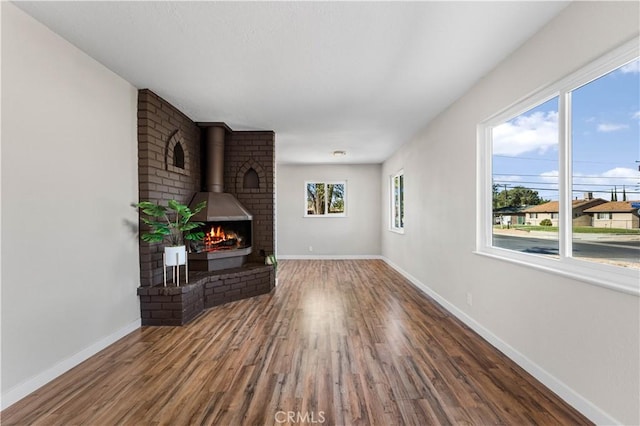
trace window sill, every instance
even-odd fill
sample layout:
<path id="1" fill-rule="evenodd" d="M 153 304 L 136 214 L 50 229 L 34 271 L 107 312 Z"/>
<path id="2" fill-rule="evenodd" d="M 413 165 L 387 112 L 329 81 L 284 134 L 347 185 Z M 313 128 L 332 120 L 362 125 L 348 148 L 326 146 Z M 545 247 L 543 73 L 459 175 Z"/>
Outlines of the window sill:
<path id="1" fill-rule="evenodd" d="M 404 235 L 405 233 L 404 229 L 399 229 L 389 228 L 388 230 L 391 232 L 398 234 Z"/>
<path id="2" fill-rule="evenodd" d="M 632 269 L 613 267 L 601 264 L 573 259 L 553 259 L 530 255 L 493 248 L 481 250 L 476 250 L 472 253 L 528 267 L 581 281 L 612 290 L 640 297 L 640 271 Z"/>
<path id="3" fill-rule="evenodd" d="M 345 214 L 327 214 L 323 215 L 304 215 L 303 218 L 344 218 L 349 217 Z"/>

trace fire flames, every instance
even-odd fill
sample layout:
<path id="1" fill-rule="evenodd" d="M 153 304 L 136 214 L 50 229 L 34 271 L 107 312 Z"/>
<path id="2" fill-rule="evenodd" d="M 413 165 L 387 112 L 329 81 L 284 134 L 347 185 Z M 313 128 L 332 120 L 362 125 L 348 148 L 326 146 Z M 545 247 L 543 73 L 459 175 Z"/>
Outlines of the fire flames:
<path id="1" fill-rule="evenodd" d="M 236 233 L 231 231 L 226 231 L 220 226 L 212 226 L 209 232 L 206 233 L 204 238 L 205 250 L 210 251 L 229 249 L 237 248 L 240 243 L 240 239 Z"/>

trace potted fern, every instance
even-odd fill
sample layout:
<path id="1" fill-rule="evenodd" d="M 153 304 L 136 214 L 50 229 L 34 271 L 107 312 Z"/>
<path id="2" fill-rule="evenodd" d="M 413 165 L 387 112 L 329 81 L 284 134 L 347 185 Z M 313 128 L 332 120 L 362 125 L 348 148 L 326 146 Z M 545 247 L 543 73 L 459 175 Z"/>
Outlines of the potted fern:
<path id="1" fill-rule="evenodd" d="M 141 239 L 146 242 L 167 242 L 169 246 L 165 246 L 165 258 L 166 266 L 184 265 L 186 260 L 185 240 L 199 241 L 203 239 L 205 233 L 196 229 L 204 224 L 203 222 L 190 222 L 191 218 L 206 206 L 206 199 L 196 205 L 192 211 L 189 207 L 174 200 L 168 200 L 168 207 L 148 201 L 144 201 L 134 205 L 144 214 L 149 217 L 141 217 L 142 222 L 149 226 L 150 230 L 141 234 Z"/>

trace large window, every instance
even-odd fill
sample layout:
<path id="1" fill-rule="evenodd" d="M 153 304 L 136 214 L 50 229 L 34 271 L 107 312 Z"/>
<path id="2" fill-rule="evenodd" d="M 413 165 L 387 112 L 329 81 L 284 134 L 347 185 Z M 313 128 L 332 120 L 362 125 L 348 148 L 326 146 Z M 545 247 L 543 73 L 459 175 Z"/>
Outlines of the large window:
<path id="1" fill-rule="evenodd" d="M 583 69 L 489 119 L 479 126 L 478 139 L 479 171 L 478 252 L 561 273 L 620 290 L 640 295 L 640 101 L 640 63 L 636 41 L 620 48 Z"/>
<path id="2" fill-rule="evenodd" d="M 404 172 L 401 171 L 391 177 L 390 188 L 391 186 L 391 222 L 390 226 L 392 230 L 400 233 L 404 232 Z"/>
<path id="3" fill-rule="evenodd" d="M 492 230 L 492 246 L 552 257 L 558 257 L 559 246 L 557 222 L 558 205 L 558 96 L 554 97 L 491 128 L 492 165 L 492 211 L 494 219 Z M 534 236 L 521 230 L 529 227 L 541 229 Z"/>
<path id="4" fill-rule="evenodd" d="M 346 181 L 340 181 L 338 182 L 306 182 L 305 216 L 310 217 L 341 216 L 345 216 L 346 192 Z"/>

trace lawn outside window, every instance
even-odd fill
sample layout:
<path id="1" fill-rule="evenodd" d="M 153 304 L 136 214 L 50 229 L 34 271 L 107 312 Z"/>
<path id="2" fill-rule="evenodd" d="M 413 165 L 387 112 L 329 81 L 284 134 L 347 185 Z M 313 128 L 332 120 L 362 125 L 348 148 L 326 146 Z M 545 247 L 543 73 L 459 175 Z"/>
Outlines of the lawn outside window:
<path id="1" fill-rule="evenodd" d="M 637 94 L 640 89 L 640 63 L 637 40 L 633 40 L 582 69 L 515 104 L 478 125 L 477 233 L 476 253 L 556 273 L 631 294 L 640 295 L 640 210 L 634 207 L 640 204 L 640 178 L 638 150 L 640 111 Z"/>
<path id="2" fill-rule="evenodd" d="M 346 217 L 346 197 L 347 181 L 325 181 L 317 180 L 315 181 L 309 181 L 305 182 L 305 217 Z"/>

